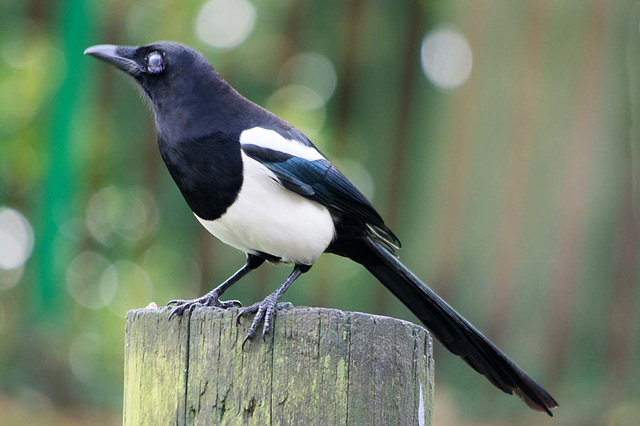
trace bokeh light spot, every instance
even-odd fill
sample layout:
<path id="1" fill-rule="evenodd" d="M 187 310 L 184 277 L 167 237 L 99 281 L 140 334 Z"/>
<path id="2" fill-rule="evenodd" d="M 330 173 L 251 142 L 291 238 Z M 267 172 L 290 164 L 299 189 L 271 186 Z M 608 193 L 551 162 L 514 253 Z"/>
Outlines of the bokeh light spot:
<path id="1" fill-rule="evenodd" d="M 9 270 L 1 269 L 0 267 L 0 290 L 7 290 L 17 285 L 24 274 L 24 266 L 22 267 Z"/>
<path id="2" fill-rule="evenodd" d="M 151 279 L 145 269 L 138 265 L 132 262 L 121 260 L 110 266 L 106 269 L 100 280 L 100 290 L 103 301 L 113 313 L 123 318 L 128 310 L 136 308 L 141 308 L 149 304 L 153 291 Z"/>
<path id="3" fill-rule="evenodd" d="M 301 53 L 289 59 L 280 72 L 278 79 L 281 86 L 288 82 L 292 84 L 309 87 L 322 97 L 325 102 L 330 99 L 334 92 L 337 84 L 337 76 L 334 65 L 326 56 L 316 53 Z"/>
<path id="4" fill-rule="evenodd" d="M 32 228 L 28 220 L 19 212 L 11 208 L 1 207 L 0 210 L 0 269 L 11 270 L 22 267 L 31 255 L 33 248 L 33 233 Z"/>
<path id="5" fill-rule="evenodd" d="M 291 122 L 297 128 L 311 138 L 319 132 L 324 124 L 325 118 L 325 110 L 323 98 L 317 93 L 309 87 L 297 85 L 291 85 L 280 89 L 270 96 L 266 104 L 267 109 Z"/>
<path id="6" fill-rule="evenodd" d="M 255 7 L 248 0 L 210 0 L 203 5 L 196 19 L 196 33 L 199 39 L 205 43 L 215 48 L 222 49 L 230 49 L 235 47 L 242 43 L 251 33 L 255 26 L 257 18 L 257 13 Z"/>
<path id="7" fill-rule="evenodd" d="M 68 290 L 70 294 L 76 302 L 85 307 L 91 309 L 98 309 L 103 307 L 104 303 L 101 292 L 100 283 L 101 278 L 104 272 L 110 265 L 109 260 L 100 254 L 92 251 L 86 251 L 79 254 L 70 264 L 67 270 L 66 281 Z"/>
<path id="8" fill-rule="evenodd" d="M 442 89 L 452 89 L 461 85 L 469 78 L 472 68 L 472 51 L 466 37 L 458 30 L 449 26 L 438 26 L 427 34 L 423 39 L 421 51 L 421 62 L 423 70 L 427 78 L 436 86 Z"/>
<path id="9" fill-rule="evenodd" d="M 87 206 L 86 215 L 86 224 L 90 234 L 98 241 L 109 246 L 114 244 L 118 238 L 130 241 L 138 241 L 152 234 L 157 228 L 159 213 L 154 197 L 146 190 L 139 188 L 133 188 L 125 189 L 112 186 L 103 189 L 92 196 Z"/>

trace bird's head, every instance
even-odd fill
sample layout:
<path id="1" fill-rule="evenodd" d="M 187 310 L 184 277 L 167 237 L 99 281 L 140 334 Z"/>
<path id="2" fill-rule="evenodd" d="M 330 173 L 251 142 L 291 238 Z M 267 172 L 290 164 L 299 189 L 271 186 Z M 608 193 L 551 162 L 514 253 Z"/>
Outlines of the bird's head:
<path id="1" fill-rule="evenodd" d="M 174 42 L 162 41 L 142 46 L 97 45 L 87 48 L 84 53 L 104 61 L 132 76 L 151 100 L 156 117 L 158 128 L 162 133 L 164 121 L 189 120 L 189 112 L 204 112 L 215 107 L 209 104 L 211 100 L 222 97 L 216 95 L 230 87 L 199 52 L 187 46 Z"/>

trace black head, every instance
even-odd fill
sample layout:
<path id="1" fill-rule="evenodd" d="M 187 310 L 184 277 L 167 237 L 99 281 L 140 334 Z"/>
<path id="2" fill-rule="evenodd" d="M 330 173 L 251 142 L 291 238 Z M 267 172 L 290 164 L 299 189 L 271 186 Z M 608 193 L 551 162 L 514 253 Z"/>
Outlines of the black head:
<path id="1" fill-rule="evenodd" d="M 157 97 L 160 90 L 173 86 L 178 86 L 187 84 L 195 78 L 212 78 L 219 77 L 213 68 L 199 52 L 187 46 L 174 42 L 162 41 L 139 47 L 130 46 L 98 45 L 87 48 L 83 54 L 94 56 L 114 66 L 132 76 L 152 98 Z"/>
<path id="2" fill-rule="evenodd" d="M 140 47 L 107 45 L 93 46 L 85 50 L 85 54 L 93 56 L 114 66 L 132 76 L 148 96 L 152 102 L 158 128 L 161 133 L 171 133 L 166 125 L 166 121 L 189 121 L 190 110 L 202 114 L 210 112 L 215 113 L 219 106 L 218 101 L 227 97 L 234 92 L 200 53 L 190 47 L 174 42 L 161 41 Z"/>

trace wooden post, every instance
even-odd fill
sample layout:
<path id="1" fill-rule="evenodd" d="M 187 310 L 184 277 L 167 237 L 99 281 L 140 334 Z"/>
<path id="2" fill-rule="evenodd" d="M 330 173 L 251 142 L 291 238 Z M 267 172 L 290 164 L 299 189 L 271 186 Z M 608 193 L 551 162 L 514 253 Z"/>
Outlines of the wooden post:
<path id="1" fill-rule="evenodd" d="M 198 309 L 188 318 L 177 317 L 168 322 L 169 308 L 133 310 L 127 314 L 126 326 L 124 425 L 196 424 L 255 425 L 431 425 L 434 394 L 432 344 L 428 331 L 421 327 L 398 319 L 329 309 L 295 308 L 278 311 L 273 334 L 264 342 L 258 337 L 241 349 L 241 344 L 252 318 L 246 318 L 239 327 L 235 322 L 237 310 Z"/>

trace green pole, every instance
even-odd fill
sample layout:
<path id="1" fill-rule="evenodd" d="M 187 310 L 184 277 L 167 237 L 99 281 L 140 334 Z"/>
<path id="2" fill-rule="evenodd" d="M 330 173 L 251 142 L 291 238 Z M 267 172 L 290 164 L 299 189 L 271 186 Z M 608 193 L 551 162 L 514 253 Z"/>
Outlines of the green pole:
<path id="1" fill-rule="evenodd" d="M 65 0 L 59 5 L 57 20 L 57 40 L 66 62 L 66 74 L 58 91 L 52 99 L 48 141 L 48 149 L 47 158 L 49 162 L 43 189 L 42 219 L 38 247 L 38 263 L 39 274 L 34 305 L 37 319 L 44 320 L 54 317 L 61 312 L 65 304 L 64 270 L 69 259 L 69 247 L 56 238 L 59 226 L 73 214 L 72 204 L 75 188 L 73 174 L 74 168 L 70 158 L 71 134 L 72 124 L 78 111 L 78 103 L 84 67 L 83 49 L 86 47 L 90 28 L 86 8 L 86 0 Z"/>

